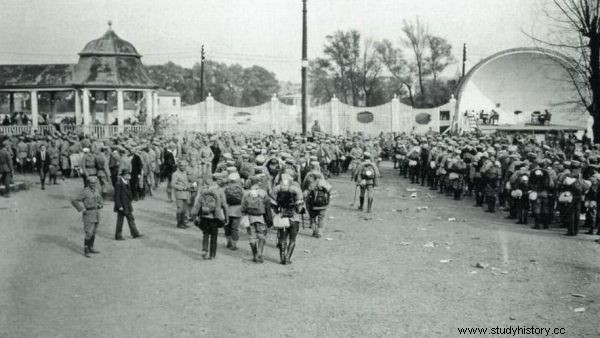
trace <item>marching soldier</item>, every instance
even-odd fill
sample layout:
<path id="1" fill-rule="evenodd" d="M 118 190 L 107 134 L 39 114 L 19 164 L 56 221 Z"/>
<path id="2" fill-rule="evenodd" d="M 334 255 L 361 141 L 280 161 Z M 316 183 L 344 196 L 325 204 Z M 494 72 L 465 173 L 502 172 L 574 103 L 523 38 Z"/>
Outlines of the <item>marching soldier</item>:
<path id="1" fill-rule="evenodd" d="M 356 169 L 353 175 L 353 179 L 360 188 L 360 196 L 359 198 L 360 204 L 358 209 L 362 212 L 365 198 L 365 191 L 367 194 L 367 213 L 371 212 L 374 196 L 374 188 L 378 186 L 380 177 L 378 169 L 371 161 L 371 154 L 367 152 L 364 155 L 364 160 Z"/>

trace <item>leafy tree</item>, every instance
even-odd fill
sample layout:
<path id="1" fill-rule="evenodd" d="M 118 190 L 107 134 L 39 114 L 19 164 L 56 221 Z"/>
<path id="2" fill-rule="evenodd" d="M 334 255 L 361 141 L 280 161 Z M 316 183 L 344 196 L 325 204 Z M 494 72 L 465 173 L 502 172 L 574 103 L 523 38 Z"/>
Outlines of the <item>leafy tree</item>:
<path id="1" fill-rule="evenodd" d="M 438 75 L 449 65 L 455 62 L 455 60 L 452 54 L 452 47 L 446 39 L 437 36 L 431 35 L 428 38 L 429 56 L 425 60 L 428 68 L 433 77 L 433 83 L 437 82 Z"/>

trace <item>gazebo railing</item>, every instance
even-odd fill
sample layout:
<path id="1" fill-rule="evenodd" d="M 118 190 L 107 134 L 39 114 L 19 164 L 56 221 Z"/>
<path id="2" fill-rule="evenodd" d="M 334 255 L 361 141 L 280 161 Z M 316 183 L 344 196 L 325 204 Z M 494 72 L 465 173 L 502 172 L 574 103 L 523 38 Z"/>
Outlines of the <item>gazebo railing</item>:
<path id="1" fill-rule="evenodd" d="M 32 127 L 28 125 L 10 125 L 8 126 L 0 126 L 0 134 L 12 136 L 13 135 L 20 135 L 24 133 L 28 135 L 31 133 Z"/>
<path id="2" fill-rule="evenodd" d="M 100 139 L 114 137 L 120 134 L 118 125 L 91 125 L 87 126 L 60 124 L 60 131 L 63 133 L 70 133 L 68 132 L 78 133 L 83 132 Z M 29 125 L 10 125 L 8 126 L 0 126 L 0 135 L 20 135 L 24 133 L 28 135 L 32 134 L 33 127 Z M 122 133 L 125 134 L 140 134 L 152 130 L 152 126 L 140 125 L 124 125 Z M 39 125 L 36 130 L 38 135 L 53 135 L 56 131 L 55 125 Z"/>

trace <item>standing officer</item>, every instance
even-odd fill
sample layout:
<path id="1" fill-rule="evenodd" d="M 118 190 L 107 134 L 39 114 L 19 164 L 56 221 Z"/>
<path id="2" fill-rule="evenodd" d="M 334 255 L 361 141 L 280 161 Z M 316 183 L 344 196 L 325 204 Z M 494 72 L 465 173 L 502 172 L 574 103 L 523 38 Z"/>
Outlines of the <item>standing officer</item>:
<path id="1" fill-rule="evenodd" d="M 190 184 L 188 179 L 186 170 L 187 166 L 184 161 L 180 161 L 178 165 L 178 170 L 172 174 L 172 184 L 175 191 L 175 197 L 177 210 L 176 213 L 177 224 L 177 228 L 185 229 L 189 227 L 185 224 L 187 211 L 188 201 L 190 197 Z"/>
<path id="2" fill-rule="evenodd" d="M 90 257 L 89 254 L 96 254 L 100 252 L 94 250 L 95 234 L 100 221 L 100 210 L 103 206 L 103 200 L 97 188 L 97 178 L 91 175 L 88 179 L 88 184 L 76 198 L 71 201 L 72 204 L 78 211 L 83 213 L 83 221 L 85 234 L 84 247 L 84 253 L 85 257 Z"/>

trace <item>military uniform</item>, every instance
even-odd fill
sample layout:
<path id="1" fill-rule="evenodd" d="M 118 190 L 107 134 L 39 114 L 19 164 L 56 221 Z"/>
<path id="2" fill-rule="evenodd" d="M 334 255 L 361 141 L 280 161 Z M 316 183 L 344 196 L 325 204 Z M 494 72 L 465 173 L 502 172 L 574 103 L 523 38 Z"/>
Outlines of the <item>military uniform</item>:
<path id="1" fill-rule="evenodd" d="M 85 235 L 84 246 L 84 253 L 88 258 L 90 253 L 99 253 L 94 250 L 95 234 L 100 221 L 100 211 L 103 206 L 103 199 L 96 187 L 97 181 L 95 177 L 90 177 L 88 180 L 89 185 L 83 189 L 79 195 L 71 201 L 73 205 L 77 210 L 79 212 L 83 212 L 82 217 Z"/>

